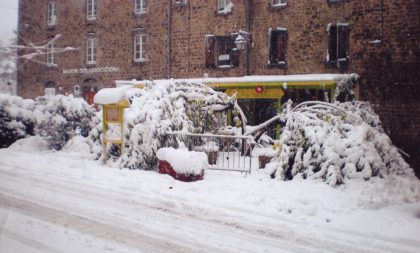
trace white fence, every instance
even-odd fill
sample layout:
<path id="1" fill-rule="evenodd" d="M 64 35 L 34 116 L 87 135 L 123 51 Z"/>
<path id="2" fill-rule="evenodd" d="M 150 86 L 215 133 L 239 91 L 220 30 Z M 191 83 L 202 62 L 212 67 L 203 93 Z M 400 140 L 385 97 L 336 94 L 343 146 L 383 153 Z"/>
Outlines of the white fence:
<path id="1" fill-rule="evenodd" d="M 166 135 L 175 137 L 178 141 L 168 146 L 174 146 L 181 141 L 183 142 L 190 151 L 201 151 L 206 153 L 208 157 L 208 163 L 209 165 L 207 169 L 211 170 L 232 171 L 250 173 L 252 166 L 252 151 L 254 140 L 248 136 L 234 136 L 224 135 L 202 134 L 197 134 L 178 132 L 171 132 Z"/>

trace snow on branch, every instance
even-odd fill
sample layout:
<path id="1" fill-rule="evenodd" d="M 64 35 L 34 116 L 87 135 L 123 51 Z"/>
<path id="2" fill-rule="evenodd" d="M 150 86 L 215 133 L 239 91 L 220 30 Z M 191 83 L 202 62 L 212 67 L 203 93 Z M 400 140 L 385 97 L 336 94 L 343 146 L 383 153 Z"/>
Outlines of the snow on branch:
<path id="1" fill-rule="evenodd" d="M 50 54 L 58 54 L 71 51 L 76 51 L 80 49 L 73 47 L 68 47 L 60 48 L 53 46 L 59 40 L 63 37 L 61 34 L 57 34 L 54 38 L 37 42 L 26 42 L 27 45 L 19 45 L 15 44 L 9 45 L 5 45 L 1 46 L 1 49 L 6 50 L 10 50 L 15 52 L 14 56 L 18 59 L 24 59 L 28 61 L 32 61 L 41 64 L 47 65 L 46 59 L 40 60 L 39 56 Z M 23 52 L 23 54 L 18 54 Z"/>
<path id="2" fill-rule="evenodd" d="M 272 160 L 271 167 L 275 172 L 276 178 L 283 180 L 291 180 L 295 178 L 311 179 L 323 181 L 332 186 L 340 185 L 349 179 L 357 179 L 368 180 L 372 177 L 403 176 L 413 176 L 413 171 L 404 160 L 389 138 L 383 131 L 379 118 L 368 103 L 358 102 L 353 102 L 330 104 L 322 102 L 309 101 L 298 105 L 285 113 L 283 118 L 286 122 L 279 140 L 282 145 L 281 152 Z"/>

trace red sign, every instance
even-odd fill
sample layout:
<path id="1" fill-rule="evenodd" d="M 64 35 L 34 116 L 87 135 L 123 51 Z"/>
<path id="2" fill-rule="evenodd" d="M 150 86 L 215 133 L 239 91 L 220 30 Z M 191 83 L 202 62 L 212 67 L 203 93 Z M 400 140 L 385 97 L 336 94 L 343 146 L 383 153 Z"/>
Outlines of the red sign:
<path id="1" fill-rule="evenodd" d="M 256 86 L 255 89 L 256 93 L 262 93 L 264 91 L 264 87 L 262 86 Z"/>

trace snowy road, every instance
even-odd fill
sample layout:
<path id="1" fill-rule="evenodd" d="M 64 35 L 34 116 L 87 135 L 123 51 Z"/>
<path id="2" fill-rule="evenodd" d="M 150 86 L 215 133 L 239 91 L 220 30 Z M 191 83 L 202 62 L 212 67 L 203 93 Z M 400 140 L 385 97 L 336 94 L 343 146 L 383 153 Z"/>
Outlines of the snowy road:
<path id="1" fill-rule="evenodd" d="M 66 154 L 59 152 L 41 151 L 33 153 L 19 150 L 0 150 L 0 252 L 179 252 L 417 252 L 420 248 L 419 203 L 404 204 L 400 207 L 360 210 L 350 204 L 355 200 L 341 200 L 344 191 L 331 190 L 328 186 L 309 184 L 309 189 L 301 183 L 296 187 L 265 178 L 263 174 L 245 177 L 237 173 L 208 172 L 204 180 L 197 183 L 183 183 L 153 172 L 121 170 L 110 168 L 89 160 L 76 153 Z"/>

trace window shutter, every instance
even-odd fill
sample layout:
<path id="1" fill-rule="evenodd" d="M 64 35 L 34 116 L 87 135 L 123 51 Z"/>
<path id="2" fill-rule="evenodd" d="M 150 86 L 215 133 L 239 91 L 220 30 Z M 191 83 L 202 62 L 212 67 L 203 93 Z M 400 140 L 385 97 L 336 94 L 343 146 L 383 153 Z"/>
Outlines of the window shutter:
<path id="1" fill-rule="evenodd" d="M 349 48 L 349 27 L 346 25 L 340 25 L 342 26 L 338 26 L 338 30 L 339 34 L 338 38 L 339 40 L 338 57 L 339 59 L 348 58 Z"/>
<path id="2" fill-rule="evenodd" d="M 279 64 L 283 62 L 285 63 L 286 62 L 287 46 L 288 36 L 288 32 L 286 31 L 280 31 L 277 39 L 278 40 L 278 49 L 276 50 L 280 51 L 278 53 L 277 63 Z"/>
<path id="3" fill-rule="evenodd" d="M 240 49 L 239 51 L 236 47 L 235 41 L 238 35 L 239 34 L 233 34 L 231 35 L 230 46 L 231 50 L 230 53 L 230 57 L 231 65 L 234 66 L 239 66 L 240 62 Z"/>
<path id="4" fill-rule="evenodd" d="M 331 63 L 336 62 L 337 60 L 337 26 L 335 25 L 330 25 L 328 32 L 328 62 Z"/>
<path id="5" fill-rule="evenodd" d="M 215 45 L 216 39 L 214 35 L 206 35 L 205 38 L 205 67 L 208 68 L 215 68 Z"/>
<path id="6" fill-rule="evenodd" d="M 275 44 L 275 35 L 271 28 L 270 28 L 268 33 L 269 51 L 269 57 L 268 64 L 271 65 L 275 64 L 276 47 Z"/>

